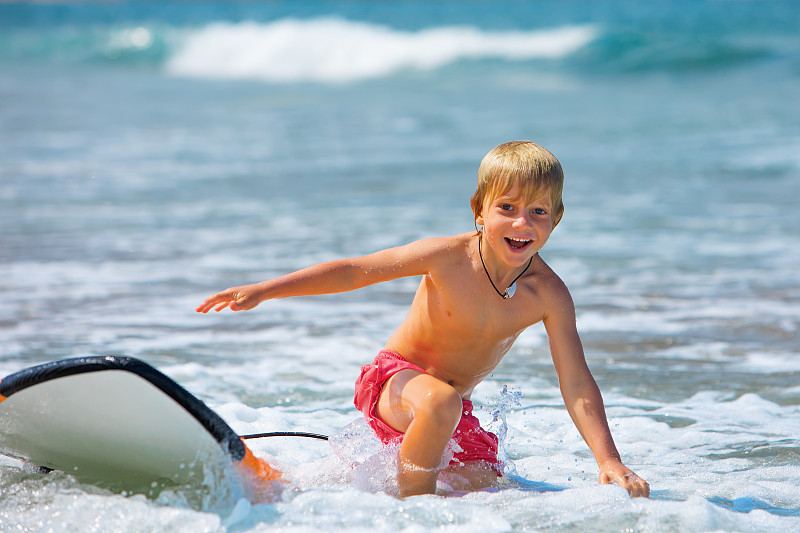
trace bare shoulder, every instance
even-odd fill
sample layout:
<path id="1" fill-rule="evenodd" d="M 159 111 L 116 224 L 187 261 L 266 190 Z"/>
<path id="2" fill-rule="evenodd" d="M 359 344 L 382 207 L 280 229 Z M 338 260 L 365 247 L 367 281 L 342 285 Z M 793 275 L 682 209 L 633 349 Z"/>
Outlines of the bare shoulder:
<path id="1" fill-rule="evenodd" d="M 533 274 L 537 294 L 543 307 L 543 319 L 545 322 L 549 319 L 566 319 L 574 321 L 575 315 L 574 304 L 571 295 L 567 286 L 563 281 L 556 273 L 544 260 L 537 256 L 537 260 L 535 260 L 536 267 Z"/>
<path id="2" fill-rule="evenodd" d="M 465 250 L 469 247 L 470 240 L 474 237 L 474 233 L 464 233 L 462 234 L 427 238 L 416 242 L 422 243 L 434 249 L 446 252 L 451 252 Z"/>
<path id="3" fill-rule="evenodd" d="M 430 274 L 447 268 L 463 260 L 464 253 L 467 249 L 467 240 L 464 235 L 427 238 L 392 248 L 382 250 L 369 255 L 353 259 L 353 263 L 364 271 L 373 274 L 377 274 L 377 281 L 383 281 L 400 277 Z"/>
<path id="4" fill-rule="evenodd" d="M 456 261 L 462 260 L 464 254 L 468 252 L 471 235 L 470 233 L 456 235 L 427 238 L 416 241 L 406 246 L 414 248 L 420 254 L 432 259 L 443 262 Z"/>

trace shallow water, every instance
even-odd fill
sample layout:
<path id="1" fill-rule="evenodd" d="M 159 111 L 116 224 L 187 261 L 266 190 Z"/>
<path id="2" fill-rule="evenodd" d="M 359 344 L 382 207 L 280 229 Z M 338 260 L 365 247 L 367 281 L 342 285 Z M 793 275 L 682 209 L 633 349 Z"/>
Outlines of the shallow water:
<path id="1" fill-rule="evenodd" d="M 596 466 L 563 407 L 542 327 L 526 331 L 494 374 L 474 392 L 478 417 L 496 430 L 508 430 L 502 444 L 509 470 L 501 489 L 453 497 L 393 498 L 380 457 L 355 468 L 346 457 L 363 441 L 344 439 L 344 449 L 305 439 L 265 439 L 252 443 L 256 453 L 282 465 L 294 483 L 278 503 L 252 506 L 227 485 L 198 510 L 181 491 L 151 500 L 105 493 L 64 476 L 43 477 L 8 466 L 0 468 L 0 530 L 252 531 L 332 529 L 336 530 L 785 531 L 800 529 L 800 343 L 800 217 L 795 206 L 800 195 L 800 49 L 795 38 L 800 9 L 792 2 L 718 2 L 674 3 L 318 3 L 212 3 L 0 5 L 0 376 L 50 359 L 117 352 L 148 360 L 210 404 L 240 433 L 301 430 L 338 435 L 359 417 L 352 405 L 353 380 L 403 318 L 418 281 L 409 278 L 343 295 L 268 302 L 252 313 L 197 315 L 194 306 L 215 290 L 280 274 L 309 264 L 473 228 L 469 204 L 479 161 L 495 144 L 517 138 L 533 139 L 554 151 L 566 169 L 565 217 L 541 254 L 571 287 L 588 362 L 603 392 L 612 430 L 626 462 L 651 483 L 651 500 L 629 500 L 620 488 L 596 485 Z"/>

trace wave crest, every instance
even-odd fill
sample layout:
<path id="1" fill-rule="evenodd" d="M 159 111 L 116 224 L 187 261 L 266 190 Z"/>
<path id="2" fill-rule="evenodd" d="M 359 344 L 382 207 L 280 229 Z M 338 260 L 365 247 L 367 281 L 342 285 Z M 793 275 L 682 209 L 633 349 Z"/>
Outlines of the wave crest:
<path id="1" fill-rule="evenodd" d="M 166 63 L 167 72 L 175 75 L 210 78 L 249 78 L 283 82 L 313 81 L 322 82 L 346 82 L 385 76 L 406 69 L 434 69 L 461 59 L 497 58 L 510 60 L 555 59 L 567 56 L 595 39 L 595 30 L 588 26 L 575 26 L 528 32 L 490 32 L 468 27 L 442 27 L 413 32 L 403 32 L 385 26 L 334 19 L 298 20 L 286 19 L 268 24 L 245 23 L 237 24 L 216 23 L 191 33 Z"/>

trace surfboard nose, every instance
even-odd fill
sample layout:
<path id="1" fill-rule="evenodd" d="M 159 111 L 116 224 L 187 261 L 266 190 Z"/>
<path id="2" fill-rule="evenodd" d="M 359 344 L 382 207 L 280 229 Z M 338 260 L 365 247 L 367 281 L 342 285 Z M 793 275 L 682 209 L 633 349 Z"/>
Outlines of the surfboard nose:
<path id="1" fill-rule="evenodd" d="M 79 481 L 118 491 L 155 495 L 165 486 L 203 484 L 209 472 L 221 472 L 233 465 L 258 503 L 274 499 L 282 477 L 280 471 L 254 455 L 229 425 L 207 405 L 173 380 L 150 365 L 132 357 L 120 356 L 93 356 L 60 360 L 24 369 L 0 380 L 0 452 L 46 468 L 67 472 Z"/>

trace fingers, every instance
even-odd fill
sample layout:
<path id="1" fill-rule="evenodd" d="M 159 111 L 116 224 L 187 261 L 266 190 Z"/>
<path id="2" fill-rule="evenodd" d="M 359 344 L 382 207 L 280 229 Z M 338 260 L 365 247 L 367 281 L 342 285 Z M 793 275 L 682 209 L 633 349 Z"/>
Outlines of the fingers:
<path id="1" fill-rule="evenodd" d="M 649 498 L 650 491 L 649 484 L 644 480 L 640 478 L 634 473 L 624 475 L 624 484 L 620 485 L 624 487 L 631 497 L 642 497 Z"/>
<path id="2" fill-rule="evenodd" d="M 604 484 L 616 484 L 625 489 L 631 497 L 640 497 L 649 498 L 650 494 L 650 488 L 648 483 L 633 472 L 629 472 L 621 475 L 620 474 L 604 472 L 600 474 L 599 483 Z"/>
<path id="3" fill-rule="evenodd" d="M 638 490 L 636 494 L 629 492 L 633 497 L 639 497 L 650 498 L 650 489 L 649 485 L 645 480 L 641 480 L 642 483 L 638 486 Z"/>
<path id="4" fill-rule="evenodd" d="M 196 312 L 202 313 L 206 313 L 219 304 L 211 297 L 202 302 L 196 309 Z"/>
<path id="5" fill-rule="evenodd" d="M 196 312 L 202 313 L 206 313 L 214 306 L 210 304 L 209 304 L 207 300 L 203 302 L 196 308 Z"/>
<path id="6" fill-rule="evenodd" d="M 197 312 L 206 313 L 213 309 L 218 312 L 228 308 L 232 311 L 241 311 L 250 310 L 257 306 L 263 298 L 262 294 L 259 290 L 259 284 L 252 284 L 238 287 L 232 287 L 208 297 L 196 309 Z"/>
<path id="7" fill-rule="evenodd" d="M 209 297 L 200 304 L 196 309 L 197 312 L 203 313 L 207 313 L 212 309 L 218 312 L 230 306 L 233 311 L 239 310 L 235 306 L 236 300 L 236 296 L 223 293 L 218 293 Z"/>

